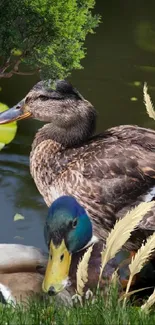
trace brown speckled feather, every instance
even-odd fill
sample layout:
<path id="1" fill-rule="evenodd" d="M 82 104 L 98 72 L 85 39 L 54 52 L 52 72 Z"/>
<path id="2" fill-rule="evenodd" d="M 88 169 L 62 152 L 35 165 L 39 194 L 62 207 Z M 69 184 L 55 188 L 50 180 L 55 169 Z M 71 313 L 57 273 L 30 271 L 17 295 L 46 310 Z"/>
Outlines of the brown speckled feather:
<path id="1" fill-rule="evenodd" d="M 93 222 L 94 230 L 98 236 L 104 239 L 108 230 L 113 226 L 117 218 L 122 217 L 129 208 L 143 201 L 146 194 L 155 184 L 155 131 L 149 130 L 135 126 L 120 126 L 108 130 L 101 135 L 94 137 L 85 144 L 79 147 L 65 149 L 61 145 L 50 139 L 45 141 L 40 142 L 36 148 L 32 150 L 30 162 L 32 175 L 39 190 L 48 206 L 53 202 L 55 198 L 61 195 L 67 194 L 75 196 L 80 203 L 86 208 Z M 155 212 L 153 209 L 144 219 L 140 224 L 140 228 L 148 230 L 155 230 Z M 142 237 L 146 235 L 142 232 Z"/>

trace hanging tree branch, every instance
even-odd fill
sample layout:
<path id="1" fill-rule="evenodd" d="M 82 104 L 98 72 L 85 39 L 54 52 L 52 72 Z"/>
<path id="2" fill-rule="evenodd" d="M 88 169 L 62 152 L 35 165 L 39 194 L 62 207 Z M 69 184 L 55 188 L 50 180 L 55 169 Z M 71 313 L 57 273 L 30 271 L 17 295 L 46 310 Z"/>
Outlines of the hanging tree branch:
<path id="1" fill-rule="evenodd" d="M 31 75 L 40 71 L 43 79 L 52 78 L 65 78 L 72 70 L 81 68 L 80 61 L 85 55 L 84 42 L 88 33 L 92 33 L 101 19 L 97 16 L 92 14 L 92 10 L 95 4 L 95 0 L 66 0 L 52 1 L 46 0 L 42 1 L 36 0 L 29 1 L 25 0 L 11 0 L 7 1 L 0 1 L 0 51 L 1 55 L 0 59 L 1 63 L 0 74 L 0 78 L 9 78 L 15 74 L 22 75 Z M 24 66 L 24 71 L 19 70 L 20 62 Z M 34 71 L 29 71 L 31 67 Z"/>

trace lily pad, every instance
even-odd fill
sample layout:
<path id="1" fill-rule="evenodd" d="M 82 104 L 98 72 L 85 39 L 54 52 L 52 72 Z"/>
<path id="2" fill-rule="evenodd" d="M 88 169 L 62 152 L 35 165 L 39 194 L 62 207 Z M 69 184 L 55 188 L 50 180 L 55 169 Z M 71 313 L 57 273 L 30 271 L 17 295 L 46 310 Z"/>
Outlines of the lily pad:
<path id="1" fill-rule="evenodd" d="M 26 218 L 20 214 L 16 213 L 18 214 L 15 214 L 14 219 L 14 221 L 23 220 Z"/>
<path id="2" fill-rule="evenodd" d="M 9 123 L 4 125 L 0 125 L 0 151 L 5 145 L 6 144 L 7 144 L 11 142 L 14 138 L 16 134 L 17 130 L 17 122 L 14 121 L 14 122 Z M 0 103 L 0 112 L 2 112 L 8 109 L 8 106 L 4 104 Z"/>

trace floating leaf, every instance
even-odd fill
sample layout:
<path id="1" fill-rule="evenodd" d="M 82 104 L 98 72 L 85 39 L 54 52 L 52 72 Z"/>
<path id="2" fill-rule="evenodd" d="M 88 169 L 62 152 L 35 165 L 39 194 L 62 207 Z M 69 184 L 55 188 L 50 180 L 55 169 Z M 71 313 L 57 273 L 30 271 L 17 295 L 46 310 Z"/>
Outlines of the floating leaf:
<path id="1" fill-rule="evenodd" d="M 135 81 L 133 82 L 134 86 L 138 87 L 141 86 L 141 82 L 139 81 Z"/>
<path id="2" fill-rule="evenodd" d="M 18 214 L 15 214 L 14 219 L 14 221 L 23 220 L 26 218 L 20 214 L 16 213 Z"/>
<path id="3" fill-rule="evenodd" d="M 17 128 L 17 124 L 15 121 L 4 125 L 0 125 L 0 151 L 5 145 L 6 144 L 7 144 L 11 142 L 14 138 L 16 134 Z M 0 103 L 0 112 L 2 112 L 8 109 L 7 105 Z"/>
<path id="4" fill-rule="evenodd" d="M 23 240 L 25 238 L 20 236 L 15 236 L 14 239 Z"/>
<path id="5" fill-rule="evenodd" d="M 130 100 L 132 101 L 136 101 L 139 100 L 135 97 L 131 97 Z"/>
<path id="6" fill-rule="evenodd" d="M 127 85 L 133 87 L 137 87 L 141 88 L 142 86 L 142 82 L 137 80 L 136 81 L 128 82 L 127 81 Z"/>

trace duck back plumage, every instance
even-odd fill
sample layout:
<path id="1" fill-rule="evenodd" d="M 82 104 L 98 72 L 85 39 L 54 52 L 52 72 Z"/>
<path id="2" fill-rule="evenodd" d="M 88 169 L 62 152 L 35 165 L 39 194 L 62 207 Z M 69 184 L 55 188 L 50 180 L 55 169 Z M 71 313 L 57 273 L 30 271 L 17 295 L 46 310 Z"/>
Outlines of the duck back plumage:
<path id="1" fill-rule="evenodd" d="M 62 195 L 72 195 L 84 206 L 93 222 L 94 231 L 97 236 L 103 240 L 107 237 L 107 232 L 112 228 L 118 218 L 120 218 L 132 207 L 143 201 L 147 201 L 154 199 L 155 177 L 155 131 L 135 126 L 122 126 L 114 127 L 99 135 L 93 136 L 81 145 L 67 148 L 63 146 L 59 143 L 50 139 L 39 141 L 37 146 L 31 151 L 30 162 L 31 173 L 39 190 L 48 206 L 58 197 Z M 138 227 L 142 231 L 144 239 L 148 233 L 155 230 L 155 211 L 153 208 L 144 218 Z M 140 244 L 142 239 L 140 235 Z"/>

